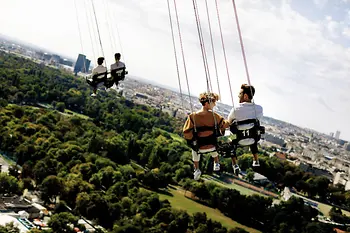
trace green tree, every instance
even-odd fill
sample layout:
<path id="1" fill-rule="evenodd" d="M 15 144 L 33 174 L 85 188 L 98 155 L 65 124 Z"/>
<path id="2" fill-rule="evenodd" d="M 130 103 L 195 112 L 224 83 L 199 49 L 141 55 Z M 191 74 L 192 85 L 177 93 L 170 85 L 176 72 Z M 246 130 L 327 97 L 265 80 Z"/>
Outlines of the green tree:
<path id="1" fill-rule="evenodd" d="M 56 197 L 60 196 L 64 191 L 63 180 L 56 176 L 53 175 L 46 177 L 43 181 L 41 185 L 41 192 L 42 190 L 41 196 L 42 200 L 43 200 L 48 203 L 51 202 L 57 203 L 56 202 Z"/>
<path id="2" fill-rule="evenodd" d="M 253 182 L 254 180 L 254 175 L 255 173 L 252 168 L 249 168 L 247 171 L 246 179 L 250 182 Z"/>
<path id="3" fill-rule="evenodd" d="M 52 215 L 50 221 L 49 219 L 48 226 L 56 233 L 61 233 L 74 232 L 73 228 L 77 225 L 78 221 L 78 217 L 77 217 L 70 213 L 66 212 L 62 212 L 62 213 Z M 73 227 L 71 225 L 72 223 Z"/>

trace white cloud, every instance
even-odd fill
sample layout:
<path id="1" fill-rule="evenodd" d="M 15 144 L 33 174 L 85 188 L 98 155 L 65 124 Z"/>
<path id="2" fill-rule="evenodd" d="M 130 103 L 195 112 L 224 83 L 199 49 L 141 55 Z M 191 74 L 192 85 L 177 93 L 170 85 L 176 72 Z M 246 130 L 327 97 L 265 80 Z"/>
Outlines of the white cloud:
<path id="1" fill-rule="evenodd" d="M 256 102 L 262 104 L 267 115 L 279 118 L 300 125 L 326 132 L 341 130 L 343 136 L 350 140 L 350 131 L 344 127 L 350 118 L 350 109 L 343 106 L 350 106 L 349 89 L 350 51 L 331 40 L 350 35 L 345 22 L 337 22 L 329 15 L 317 23 L 306 18 L 291 8 L 291 1 L 279 1 L 275 5 L 273 0 L 246 0 L 237 1 L 237 5 L 252 84 L 256 86 Z M 108 23 L 116 37 L 116 24 L 118 24 L 123 47 L 123 56 L 126 60 L 130 74 L 147 78 L 175 87 L 178 85 L 168 17 L 166 1 L 156 0 L 151 1 L 124 0 L 109 2 L 110 12 L 114 19 Z M 75 10 L 69 0 L 39 0 L 30 3 L 24 0 L 0 0 L 0 3 L 7 11 L 0 15 L 0 32 L 28 40 L 33 43 L 73 56 L 81 51 L 75 16 Z M 193 9 L 192 1 L 177 1 L 179 12 L 185 55 L 192 93 L 197 93 L 206 89 L 205 78 Z M 240 84 L 247 81 L 241 54 L 231 1 L 219 1 L 224 37 L 235 101 Z M 224 102 L 231 103 L 214 3 L 209 2 L 221 90 Z M 107 62 L 111 62 L 115 48 L 120 49 L 117 38 L 117 45 L 111 45 L 106 15 L 103 5 L 96 5 L 105 54 Z M 207 22 L 203 2 L 198 1 L 206 48 L 208 55 L 212 81 L 216 80 L 212 58 Z M 80 19 L 82 26 L 85 53 L 92 57 L 92 48 L 86 23 L 85 11 L 81 1 L 77 1 L 79 6 Z M 187 90 L 183 69 L 179 44 L 176 37 L 181 73 L 182 90 Z M 328 1 L 313 1 L 320 7 L 324 6 Z M 94 34 L 95 53 L 97 53 L 97 38 Z M 215 81 L 212 86 L 217 90 Z M 17 14 L 22 17 L 12 17 Z"/>
<path id="2" fill-rule="evenodd" d="M 342 32 L 342 34 L 348 38 L 350 38 L 350 28 L 348 27 L 346 28 L 344 28 Z"/>
<path id="3" fill-rule="evenodd" d="M 322 8 L 327 4 L 328 0 L 313 0 L 314 3 L 317 7 Z"/>
<path id="4" fill-rule="evenodd" d="M 328 0 L 313 0 L 314 3 L 317 7 L 322 8 L 327 4 Z"/>

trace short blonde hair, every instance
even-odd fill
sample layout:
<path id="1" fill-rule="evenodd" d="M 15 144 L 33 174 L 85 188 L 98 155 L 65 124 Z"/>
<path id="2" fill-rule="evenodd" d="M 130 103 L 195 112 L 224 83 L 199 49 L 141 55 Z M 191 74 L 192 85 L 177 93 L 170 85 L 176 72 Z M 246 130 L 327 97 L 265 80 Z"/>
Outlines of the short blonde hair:
<path id="1" fill-rule="evenodd" d="M 207 102 L 215 102 L 219 100 L 220 98 L 220 96 L 218 94 L 210 92 L 204 92 L 199 95 L 199 100 L 203 106 Z"/>

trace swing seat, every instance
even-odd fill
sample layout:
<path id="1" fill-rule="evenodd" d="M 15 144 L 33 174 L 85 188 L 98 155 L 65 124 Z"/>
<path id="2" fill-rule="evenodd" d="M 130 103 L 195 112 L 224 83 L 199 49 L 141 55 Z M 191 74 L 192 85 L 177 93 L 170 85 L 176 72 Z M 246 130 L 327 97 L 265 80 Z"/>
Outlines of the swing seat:
<path id="1" fill-rule="evenodd" d="M 217 138 L 217 143 L 216 147 L 217 151 L 221 154 L 225 154 L 226 152 L 230 151 L 232 147 L 232 143 L 237 139 L 237 135 L 233 134 L 231 134 L 229 135 L 221 136 Z"/>
<path id="2" fill-rule="evenodd" d="M 101 73 L 93 75 L 86 76 L 86 81 L 89 85 L 93 87 L 97 87 L 100 84 L 105 82 L 107 78 L 107 72 L 103 73 Z"/>
<path id="3" fill-rule="evenodd" d="M 115 83 L 116 81 L 116 83 L 125 79 L 125 75 L 128 74 L 128 71 L 125 70 L 125 67 L 120 67 L 122 68 L 119 68 L 111 70 L 111 76 L 114 81 Z"/>
<path id="4" fill-rule="evenodd" d="M 235 122 L 231 125 L 230 130 L 232 133 L 237 135 L 236 139 L 233 143 L 238 146 L 248 146 L 253 145 L 253 144 L 258 142 L 261 138 L 261 134 L 265 134 L 265 127 L 261 126 L 259 120 L 255 119 L 248 119 L 250 120 L 238 121 L 240 122 Z"/>

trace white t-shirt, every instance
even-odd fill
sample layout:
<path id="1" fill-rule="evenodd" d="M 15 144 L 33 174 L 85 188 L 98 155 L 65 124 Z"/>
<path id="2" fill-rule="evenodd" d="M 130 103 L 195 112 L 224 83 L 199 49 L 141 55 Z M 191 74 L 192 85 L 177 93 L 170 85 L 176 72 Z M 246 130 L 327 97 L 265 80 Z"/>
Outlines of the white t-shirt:
<path id="1" fill-rule="evenodd" d="M 260 105 L 247 102 L 243 102 L 245 103 L 239 103 L 239 105 L 232 109 L 228 117 L 229 122 L 232 123 L 233 120 L 240 121 L 251 119 L 256 119 L 260 120 L 263 115 L 263 109 Z"/>
<path id="2" fill-rule="evenodd" d="M 92 75 L 104 73 L 107 71 L 107 68 L 102 65 L 99 65 L 92 70 Z M 97 77 L 98 78 L 103 78 L 102 74 L 101 76 Z"/>
<path id="3" fill-rule="evenodd" d="M 113 64 L 111 64 L 111 68 L 109 69 L 113 70 L 118 69 L 126 66 L 125 65 L 123 62 L 119 61 L 120 62 L 117 62 Z"/>

